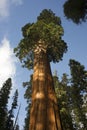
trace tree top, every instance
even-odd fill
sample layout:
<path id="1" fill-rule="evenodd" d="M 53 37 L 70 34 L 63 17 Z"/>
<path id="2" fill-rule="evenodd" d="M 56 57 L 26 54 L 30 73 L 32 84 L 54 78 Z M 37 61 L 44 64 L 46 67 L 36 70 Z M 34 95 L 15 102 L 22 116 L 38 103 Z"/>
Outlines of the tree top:
<path id="1" fill-rule="evenodd" d="M 44 45 L 45 47 L 46 45 L 46 52 L 48 56 L 49 61 L 58 62 L 60 60 L 62 60 L 63 54 L 67 51 L 67 47 L 66 43 L 62 39 L 62 37 L 64 33 L 64 31 L 61 25 L 61 21 L 59 17 L 54 14 L 51 10 L 44 9 L 37 18 L 37 21 L 34 23 L 29 23 L 22 27 L 22 33 L 23 37 L 18 45 L 14 50 L 14 51 L 16 54 L 16 55 L 20 60 L 20 61 L 24 63 L 24 67 L 26 67 L 30 69 L 32 68 L 34 56 L 34 51 L 37 46 L 38 46 L 38 42 L 41 40 Z"/>

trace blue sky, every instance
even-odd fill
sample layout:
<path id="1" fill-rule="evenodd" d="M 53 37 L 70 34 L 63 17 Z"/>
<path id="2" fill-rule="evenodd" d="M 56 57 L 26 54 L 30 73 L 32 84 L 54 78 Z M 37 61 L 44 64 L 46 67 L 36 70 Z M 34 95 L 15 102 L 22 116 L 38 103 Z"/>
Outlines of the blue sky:
<path id="1" fill-rule="evenodd" d="M 44 9 L 51 9 L 55 14 L 61 18 L 63 29 L 64 27 L 64 33 L 65 31 L 63 38 L 67 43 L 68 47 L 68 52 L 65 54 L 64 55 L 63 60 L 56 64 L 51 64 L 52 71 L 53 73 L 56 69 L 60 78 L 64 72 L 65 73 L 69 74 L 69 65 L 68 67 L 69 60 L 70 58 L 74 59 L 78 61 L 85 66 L 85 67 L 87 71 L 87 27 L 87 23 L 83 23 L 80 25 L 75 25 L 72 21 L 68 21 L 64 16 L 63 9 L 63 3 L 67 0 L 36 0 L 38 1 L 32 0 L 0 0 L 0 87 L 1 87 L 3 82 L 9 77 L 12 77 L 13 81 L 13 89 L 14 91 L 17 87 L 19 90 L 19 101 L 20 101 L 22 105 L 21 106 L 20 117 L 19 122 L 21 125 L 21 130 L 22 130 L 22 128 L 25 112 L 26 103 L 23 100 L 24 88 L 23 90 L 22 83 L 24 81 L 28 81 L 30 76 L 31 72 L 26 69 L 22 68 L 20 63 L 13 53 L 13 48 L 16 47 L 22 37 L 21 31 L 21 27 L 25 25 L 26 23 L 31 22 L 31 23 L 36 21 L 36 19 L 40 12 Z"/>

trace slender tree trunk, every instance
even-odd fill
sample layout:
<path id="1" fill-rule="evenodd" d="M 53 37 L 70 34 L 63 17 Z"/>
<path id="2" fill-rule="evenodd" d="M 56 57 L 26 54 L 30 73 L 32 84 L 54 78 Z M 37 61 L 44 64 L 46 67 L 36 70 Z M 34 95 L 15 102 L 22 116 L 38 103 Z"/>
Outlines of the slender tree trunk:
<path id="1" fill-rule="evenodd" d="M 46 51 L 43 46 L 40 46 L 36 48 L 34 52 L 34 72 L 33 77 L 32 94 L 32 103 L 30 115 L 30 121 L 29 130 L 62 130 L 60 120 L 58 106 L 57 100 L 54 89 L 53 81 L 50 67 L 50 63 L 49 63 Z"/>

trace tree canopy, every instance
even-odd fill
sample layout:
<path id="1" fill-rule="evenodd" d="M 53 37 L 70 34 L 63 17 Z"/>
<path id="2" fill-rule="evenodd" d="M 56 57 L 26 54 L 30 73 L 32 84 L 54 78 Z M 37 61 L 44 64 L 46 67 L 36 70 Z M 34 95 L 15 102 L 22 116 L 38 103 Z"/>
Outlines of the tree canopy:
<path id="1" fill-rule="evenodd" d="M 64 5 L 64 13 L 67 19 L 71 19 L 74 23 L 78 24 L 86 21 L 87 17 L 87 0 L 67 0 Z"/>
<path id="2" fill-rule="evenodd" d="M 41 42 L 45 48 L 48 56 L 49 61 L 58 62 L 60 60 L 62 60 L 63 55 L 67 50 L 67 46 L 62 37 L 64 33 L 63 27 L 61 25 L 61 21 L 59 17 L 55 16 L 55 14 L 50 10 L 44 9 L 37 18 L 37 21 L 34 23 L 29 23 L 22 27 L 22 33 L 23 37 L 22 39 L 18 45 L 14 50 L 14 53 L 15 51 L 17 57 L 19 58 L 22 63 L 23 61 L 23 66 L 29 68 L 27 69 L 32 69 L 34 56 L 34 51 L 37 46 L 38 46 L 38 42 L 41 41 Z"/>

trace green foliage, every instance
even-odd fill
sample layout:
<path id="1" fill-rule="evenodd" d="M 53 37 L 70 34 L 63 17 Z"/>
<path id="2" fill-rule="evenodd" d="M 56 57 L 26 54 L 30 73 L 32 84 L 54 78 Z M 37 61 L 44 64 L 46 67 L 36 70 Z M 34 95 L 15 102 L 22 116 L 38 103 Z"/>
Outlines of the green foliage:
<path id="1" fill-rule="evenodd" d="M 4 130 L 5 129 L 5 125 L 7 118 L 7 113 L 8 111 L 7 106 L 10 93 L 11 87 L 12 87 L 11 78 L 10 78 L 7 80 L 6 81 L 3 85 L 0 91 L 0 130 Z"/>
<path id="2" fill-rule="evenodd" d="M 13 101 L 11 107 L 12 108 L 8 111 L 8 115 L 6 123 L 6 130 L 10 130 L 14 129 L 14 109 L 16 109 L 17 105 L 18 94 L 18 90 L 16 90 L 13 97 Z"/>
<path id="3" fill-rule="evenodd" d="M 16 89 L 16 90 L 13 97 L 12 109 L 16 109 L 17 105 L 18 106 L 17 102 L 18 98 L 18 89 Z"/>
<path id="4" fill-rule="evenodd" d="M 63 29 L 61 25 L 61 22 L 59 17 L 55 16 L 55 14 L 50 10 L 44 9 L 46 10 L 43 10 L 37 18 L 37 19 L 36 23 L 29 23 L 22 27 L 22 32 L 23 38 L 18 45 L 14 50 L 14 53 L 15 51 L 17 57 L 19 58 L 22 63 L 23 61 L 23 66 L 29 68 L 27 69 L 32 69 L 33 65 L 34 53 L 35 48 L 38 46 L 38 42 L 41 40 L 43 42 L 44 42 L 43 46 L 46 46 L 46 50 L 48 57 L 49 61 L 58 62 L 60 60 L 62 60 L 63 54 L 67 51 L 67 47 L 66 43 L 62 39 L 62 37 L 64 33 Z"/>
<path id="5" fill-rule="evenodd" d="M 71 59 L 69 63 L 71 73 L 72 79 L 71 78 L 72 85 L 77 86 L 79 88 L 81 88 L 79 89 L 83 92 L 86 92 L 87 82 L 87 71 L 86 71 L 84 66 L 79 63 L 79 62 L 72 59 Z"/>
<path id="6" fill-rule="evenodd" d="M 58 105 L 59 107 L 61 120 L 62 124 L 63 130 L 75 130 L 73 126 L 72 119 L 70 112 L 70 101 L 69 103 L 70 95 L 70 87 L 68 85 L 68 79 L 66 74 L 64 73 L 62 77 L 62 79 L 63 80 L 59 81 L 57 76 L 55 76 L 53 77 L 54 81 L 54 85 L 56 94 L 58 101 Z"/>
<path id="7" fill-rule="evenodd" d="M 29 104 L 26 109 L 27 112 L 26 115 L 25 121 L 24 130 L 29 130 L 29 126 L 30 116 L 30 110 L 31 104 Z"/>
<path id="8" fill-rule="evenodd" d="M 18 94 L 18 90 L 16 90 L 14 96 L 13 95 L 13 100 L 12 105 L 10 110 L 8 112 L 8 105 L 7 107 L 8 103 L 8 99 L 10 98 L 9 94 L 10 95 L 11 88 L 12 86 L 12 82 L 10 77 L 7 81 L 6 79 L 6 81 L 3 85 L 0 91 L 0 130 L 12 130 L 13 128 L 14 122 L 13 117 L 14 119 L 14 109 L 16 109 L 17 103 Z"/>
<path id="9" fill-rule="evenodd" d="M 84 66 L 80 64 L 80 63 L 76 61 L 71 59 L 69 63 L 70 68 L 71 72 L 71 93 L 72 91 L 71 95 L 72 105 L 73 114 L 73 118 L 76 129 L 80 128 L 81 130 L 80 124 L 83 124 L 83 128 L 82 129 L 85 130 L 86 130 L 87 126 L 87 120 L 85 115 L 86 113 L 84 109 L 84 104 L 85 106 L 84 101 L 85 101 L 84 98 L 84 94 L 87 95 L 87 72 L 84 67 Z"/>
<path id="10" fill-rule="evenodd" d="M 47 24 L 49 24 L 51 22 L 57 25 L 61 25 L 61 21 L 59 17 L 55 16 L 55 14 L 49 9 L 50 10 L 45 9 L 39 14 L 41 15 L 36 18 L 39 20 L 40 22 L 40 20 Z"/>
<path id="11" fill-rule="evenodd" d="M 78 24 L 83 22 L 84 21 L 85 22 L 87 18 L 87 0 L 67 0 L 64 5 L 64 13 L 67 18 L 67 19 L 71 19 L 74 23 Z"/>

